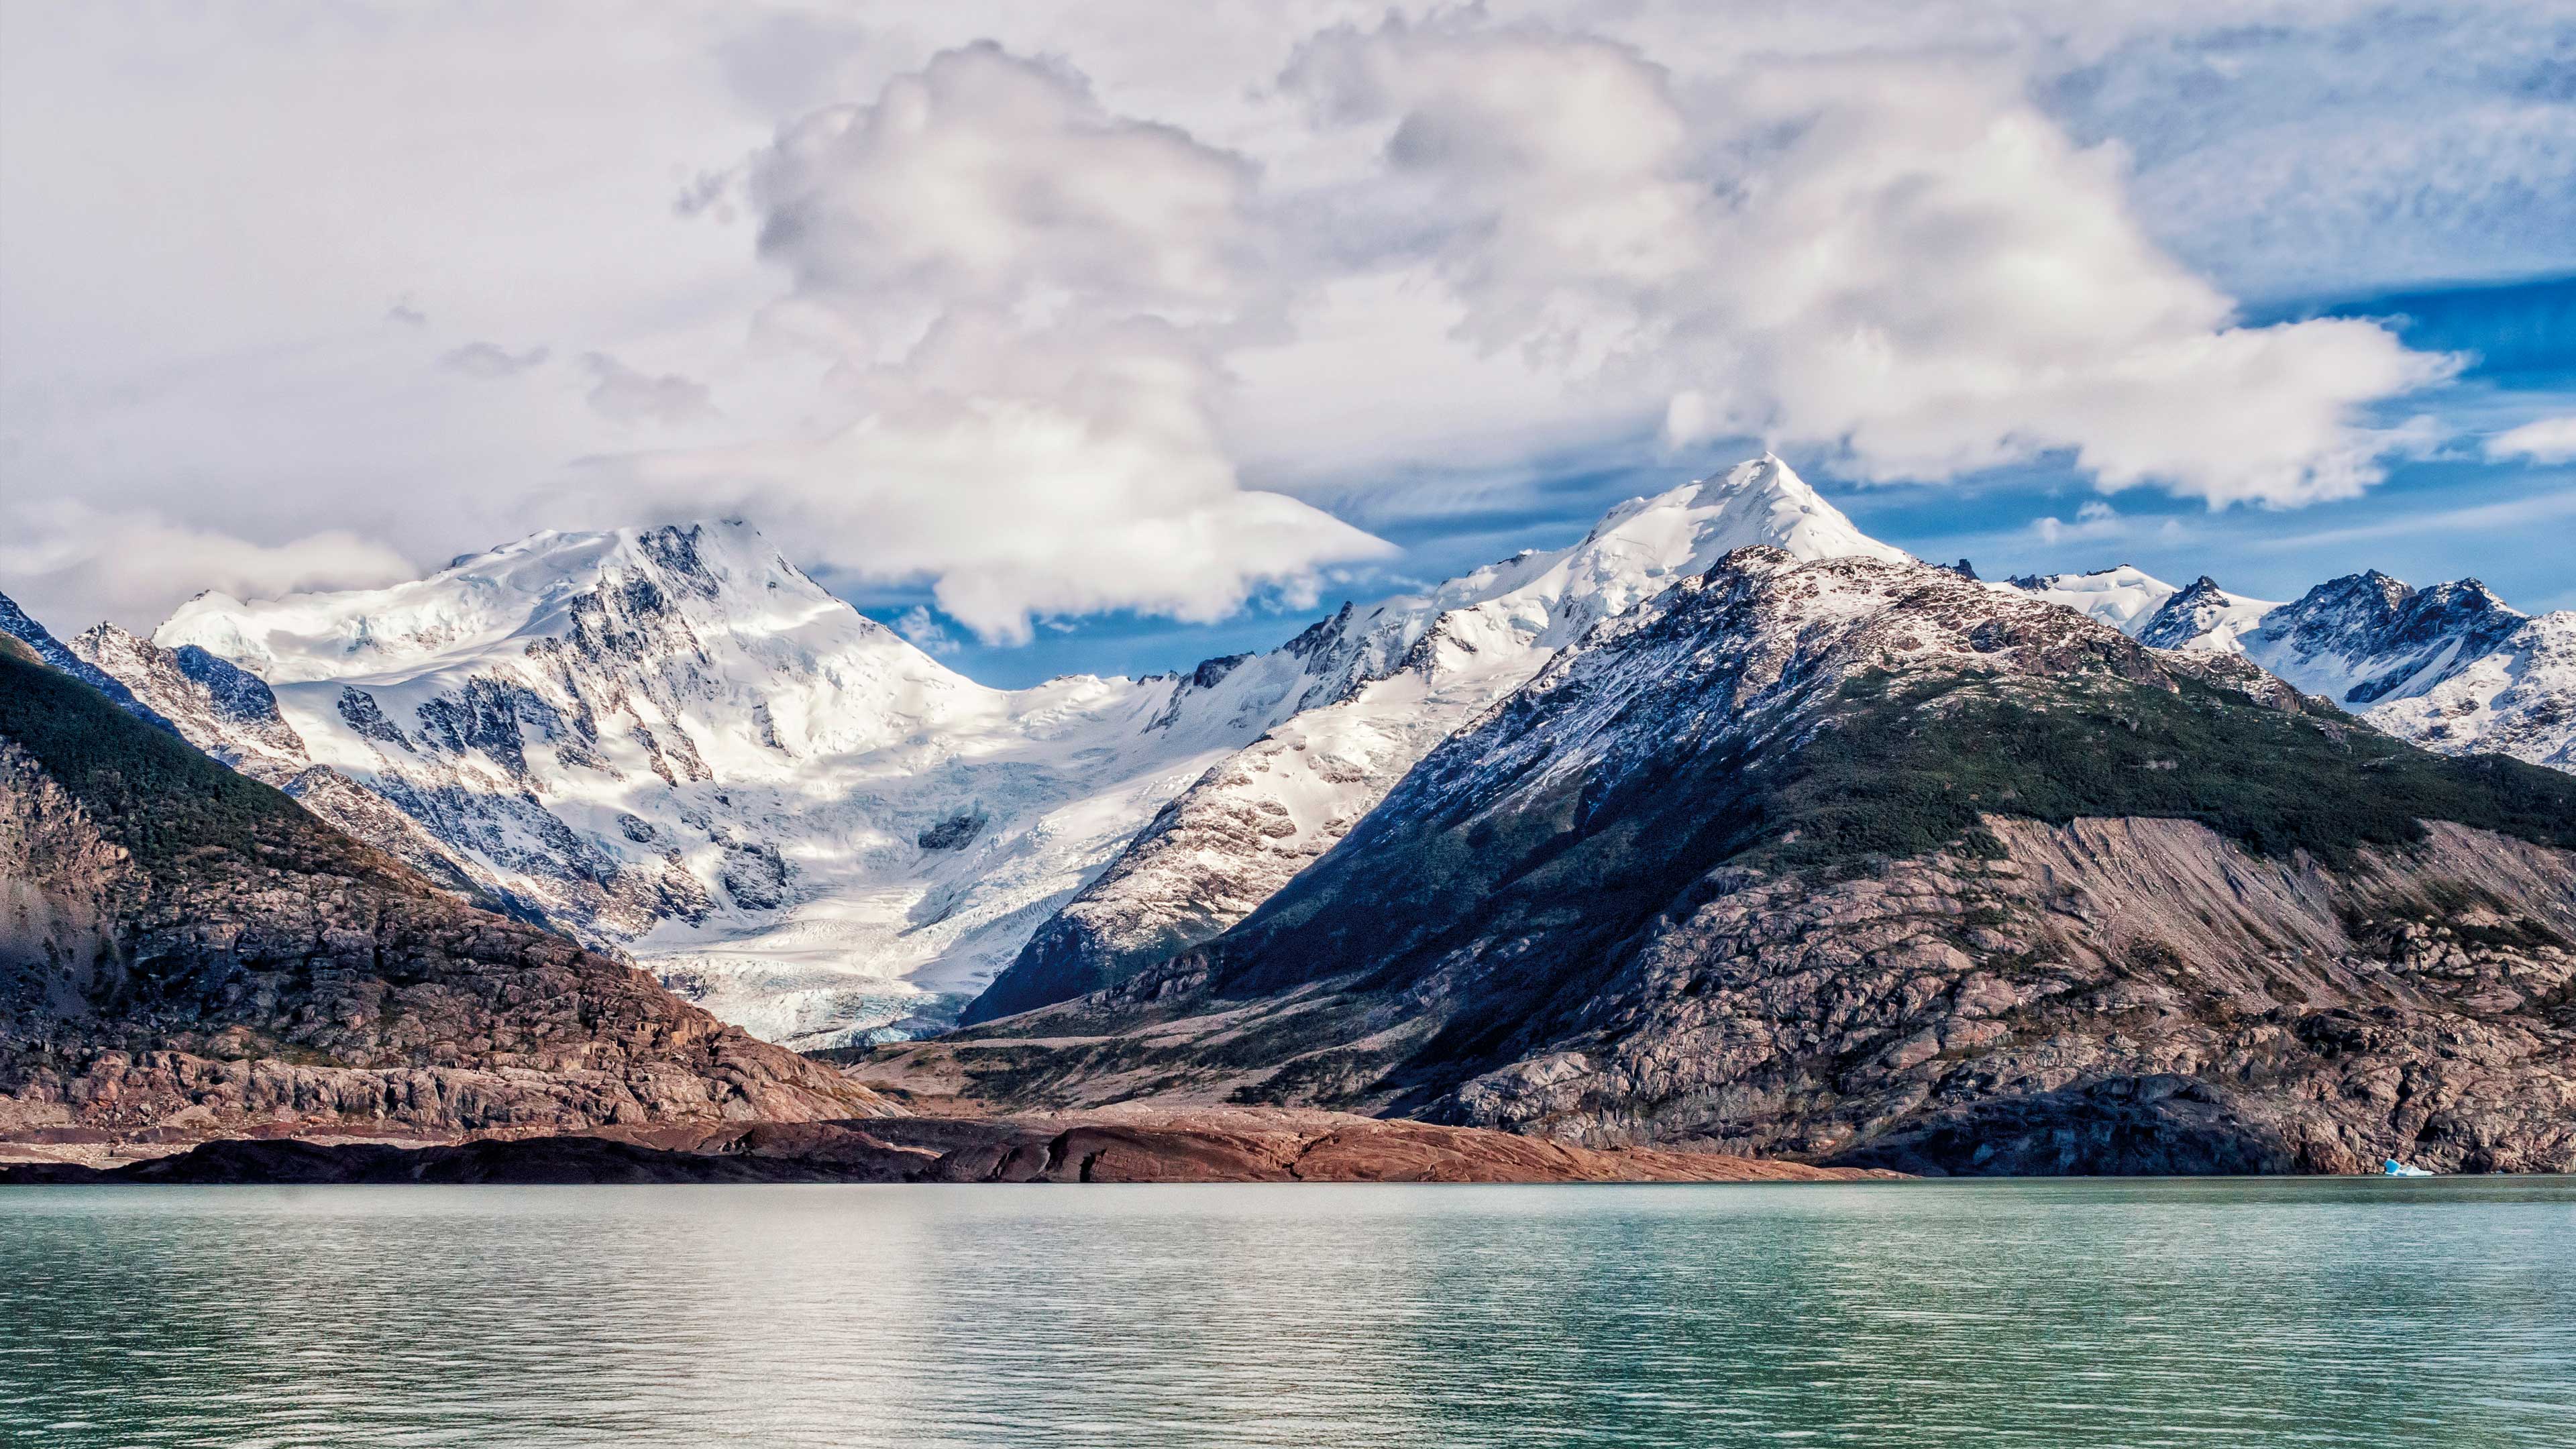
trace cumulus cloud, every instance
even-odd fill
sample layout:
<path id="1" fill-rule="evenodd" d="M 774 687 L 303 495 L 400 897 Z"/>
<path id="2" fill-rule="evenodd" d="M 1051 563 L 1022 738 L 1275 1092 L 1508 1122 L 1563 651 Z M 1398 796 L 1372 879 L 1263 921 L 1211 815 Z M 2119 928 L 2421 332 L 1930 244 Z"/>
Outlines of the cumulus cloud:
<path id="1" fill-rule="evenodd" d="M 898 616 L 891 625 L 903 638 L 926 653 L 936 656 L 956 654 L 963 646 L 927 607 L 915 605 Z"/>
<path id="2" fill-rule="evenodd" d="M 386 545 L 345 530 L 325 530 L 271 544 L 247 540 L 224 532 L 175 522 L 156 510 L 105 510 L 60 500 L 10 508 L 0 538 L 0 574 L 23 605 L 58 633 L 74 632 L 106 617 L 146 631 L 175 605 L 210 588 L 246 598 L 266 598 L 303 590 L 376 586 L 418 576 L 414 564 Z"/>
<path id="3" fill-rule="evenodd" d="M 549 355 L 549 349 L 541 344 L 516 353 L 488 341 L 476 341 L 444 353 L 439 360 L 443 367 L 479 379 L 500 379 L 523 373 L 543 364 Z"/>
<path id="4" fill-rule="evenodd" d="M 2123 199 L 2124 155 L 2114 146 L 2079 147 L 2001 77 L 1954 65 L 1872 58 L 1753 66 L 1689 92 L 1636 50 L 1581 36 L 1391 21 L 1372 31 L 1341 28 L 1308 44 L 1286 76 L 1326 120 L 1381 135 L 1384 183 L 1369 201 L 1399 251 L 1421 255 L 1470 307 L 1460 330 L 1486 348 L 1517 348 L 1603 384 L 1667 391 L 1667 436 L 1749 434 L 1835 453 L 1847 470 L 1872 479 L 1939 479 L 2063 451 L 2107 490 L 2152 483 L 2208 502 L 2293 505 L 2354 494 L 2377 479 L 2388 438 L 2369 424 L 2369 405 L 2447 376 L 2452 360 L 2411 352 L 2375 322 L 2327 320 L 2256 328 L 2236 324 L 2232 302 L 2150 243 Z"/>
<path id="5" fill-rule="evenodd" d="M 633 368 L 602 352 L 586 353 L 582 361 L 593 380 L 585 400 L 595 413 L 618 422 L 682 423 L 715 416 L 707 385 L 678 374 L 651 375 Z"/>
<path id="6" fill-rule="evenodd" d="M 838 19 L 801 6 L 659 7 L 632 22 L 644 41 L 601 63 L 596 25 L 554 7 L 453 8 L 400 27 L 319 25 L 270 34 L 219 8 L 139 26 L 115 4 L 30 10 L 0 52 L 0 128 L 17 138 L 0 173 L 0 428 L 30 489 L 272 543 L 300 528 L 356 523 L 432 558 L 520 529 L 613 525 L 738 507 L 819 565 L 934 583 L 951 628 L 1006 639 L 1074 610 L 1148 609 L 1203 619 L 1382 551 L 1353 521 L 1420 534 L 1431 516 L 1512 514 L 1578 458 L 1634 466 L 1743 432 L 1798 451 L 1827 478 L 1940 480 L 2006 462 L 2222 503 L 2293 504 L 2362 490 L 2415 434 L 2383 427 L 2389 401 L 2446 369 L 2368 321 L 2246 327 L 2231 296 L 2346 295 L 2369 285 L 2566 269 L 2564 19 L 2508 3 L 1893 6 L 1870 0 L 1776 6 L 1493 0 L 1424 20 L 1331 27 L 1380 6 L 1043 7 L 956 0 Z M 562 386 L 421 386 L 430 317 L 450 352 L 458 376 L 559 378 Z M 641 441 L 697 451 L 571 467 Z"/>
<path id="7" fill-rule="evenodd" d="M 2545 464 L 2576 461 L 2576 414 L 2539 419 L 2493 436 L 2486 441 L 2484 451 L 2488 457 L 2496 459 L 2520 458 Z"/>
<path id="8" fill-rule="evenodd" d="M 1274 325 L 1279 300 L 1250 163 L 1171 128 L 1111 114 L 1072 71 L 977 45 L 942 53 L 865 104 L 824 110 L 790 127 L 748 169 L 746 193 L 760 219 L 759 248 L 792 282 L 772 320 L 834 359 L 834 389 L 853 420 L 820 441 L 654 459 L 640 471 L 645 486 L 782 520 L 833 564 L 880 577 L 930 576 L 942 611 L 989 640 L 1026 640 L 1036 616 L 1126 608 L 1213 621 L 1264 589 L 1310 600 L 1321 566 L 1389 551 L 1380 541 L 1298 500 L 1244 488 L 1214 423 L 1223 342 Z"/>
<path id="9" fill-rule="evenodd" d="M 2096 499 L 2087 502 L 2078 509 L 2076 519 L 2071 523 L 2054 516 L 2045 516 L 2035 520 L 2031 527 L 2043 542 L 2052 545 L 2071 540 L 2085 540 L 2119 536 L 2127 530 L 2127 523 L 2108 502 Z"/>

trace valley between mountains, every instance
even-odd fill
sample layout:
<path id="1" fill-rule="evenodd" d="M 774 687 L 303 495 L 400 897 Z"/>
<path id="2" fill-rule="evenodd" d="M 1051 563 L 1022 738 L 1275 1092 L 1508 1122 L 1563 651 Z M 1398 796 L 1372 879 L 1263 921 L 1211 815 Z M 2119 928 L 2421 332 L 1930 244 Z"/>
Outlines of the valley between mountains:
<path id="1" fill-rule="evenodd" d="M 1655 1175 L 1659 1153 L 1923 1172 L 2360 1171 L 2392 1155 L 2450 1171 L 2576 1169 L 2576 614 L 2522 615 L 2472 580 L 2417 588 L 2365 571 L 2277 604 L 2131 570 L 1988 582 L 1875 542 L 1771 456 L 1614 510 L 1570 548 L 1519 554 L 1417 594 L 1333 613 L 1276 649 L 1148 679 L 1063 678 L 1015 692 L 978 686 L 827 593 L 745 522 L 533 536 L 392 589 L 255 601 L 201 595 L 145 638 L 105 625 L 65 638 L 0 603 L 11 655 L 0 761 L 6 1132 L 66 1136 L 621 1134 L 644 1151 L 668 1125 L 994 1119 L 1072 1126 L 1118 1112 L 1162 1154 L 1261 1111 L 1319 1143 L 1366 1120 L 1436 1126 L 1455 1175 L 1519 1139 L 1630 1157 L 1549 1159 L 1552 1173 Z M 870 1129 L 871 1171 L 918 1175 L 978 1145 L 894 1126 Z M 1050 1134 L 1023 1124 L 990 1141 L 1051 1173 Z"/>

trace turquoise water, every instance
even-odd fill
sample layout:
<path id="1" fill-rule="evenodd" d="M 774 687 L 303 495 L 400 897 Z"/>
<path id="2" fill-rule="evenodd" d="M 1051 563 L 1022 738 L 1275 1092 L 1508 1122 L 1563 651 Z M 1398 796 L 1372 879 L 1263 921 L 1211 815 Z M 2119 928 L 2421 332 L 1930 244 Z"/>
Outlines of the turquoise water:
<path id="1" fill-rule="evenodd" d="M 1689 1187 L 0 1188 L 0 1443 L 15 1445 L 1415 1445 L 2576 1444 L 2576 1179 L 2048 1181 Z"/>

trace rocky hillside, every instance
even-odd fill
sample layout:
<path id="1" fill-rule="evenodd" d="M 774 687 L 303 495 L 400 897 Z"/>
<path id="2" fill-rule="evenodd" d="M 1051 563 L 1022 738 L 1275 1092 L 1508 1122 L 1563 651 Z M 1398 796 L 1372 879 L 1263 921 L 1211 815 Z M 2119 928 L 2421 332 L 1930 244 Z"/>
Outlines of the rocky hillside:
<path id="1" fill-rule="evenodd" d="M 1597 1145 L 1655 1142 L 1937 1171 L 2352 1170 L 2392 1153 L 2446 1168 L 2567 1169 L 2576 1158 L 2576 779 L 2495 757 L 2445 759 L 2395 741 L 2225 653 L 2156 651 L 2070 610 L 1922 566 L 1748 549 L 1618 618 L 1422 761 L 1341 844 L 1231 931 L 1111 990 L 867 1063 L 863 1079 L 910 1083 L 942 1077 L 983 1100 L 1074 1105 L 1134 1097 L 1326 1106 L 1541 1133 Z"/>
<path id="2" fill-rule="evenodd" d="M 1473 716 L 1526 683 L 1551 658 L 1611 619 L 1741 547 L 1767 544 L 1804 559 L 1908 556 L 1865 535 L 1775 456 L 1765 454 L 1720 476 L 1616 507 L 1572 547 L 1545 553 L 1529 551 L 1441 586 L 1321 623 L 1288 649 L 1350 663 L 1326 672 L 1339 686 L 1311 695 L 1306 707 L 1212 769 L 1170 804 L 1090 883 L 1037 931 L 1015 961 L 964 1014 L 968 1023 L 986 1020 L 1098 990 L 1217 934 L 1242 919 L 1340 840 L 1416 762 Z"/>
<path id="3" fill-rule="evenodd" d="M 17 648 L 0 658 L 0 1133 L 23 1134 L 359 1130 L 422 1133 L 570 1130 L 615 1123 L 846 1118 L 890 1110 L 872 1094 L 677 1000 L 640 973 L 534 928 L 463 905 L 402 863 L 339 834 L 282 794 L 118 710 L 100 693 Z"/>

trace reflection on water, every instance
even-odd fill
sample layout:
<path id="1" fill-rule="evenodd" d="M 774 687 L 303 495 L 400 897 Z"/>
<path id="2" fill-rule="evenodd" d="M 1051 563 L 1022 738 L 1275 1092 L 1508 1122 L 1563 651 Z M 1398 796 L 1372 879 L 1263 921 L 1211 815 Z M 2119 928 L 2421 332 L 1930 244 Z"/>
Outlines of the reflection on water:
<path id="1" fill-rule="evenodd" d="M 881 1187 L 0 1189 L 0 1442 L 16 1445 L 1232 1445 L 2179 1444 L 2576 1444 L 2576 1179 L 2004 1182 L 1722 1187 Z"/>

